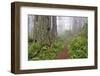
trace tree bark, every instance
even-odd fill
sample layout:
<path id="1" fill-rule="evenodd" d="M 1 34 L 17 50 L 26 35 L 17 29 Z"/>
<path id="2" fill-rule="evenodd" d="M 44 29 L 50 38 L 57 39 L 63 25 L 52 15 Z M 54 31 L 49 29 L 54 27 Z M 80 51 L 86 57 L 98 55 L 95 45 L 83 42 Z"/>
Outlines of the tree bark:
<path id="1" fill-rule="evenodd" d="M 34 41 L 37 42 L 41 43 L 43 45 L 50 45 L 51 44 L 50 37 L 51 23 L 51 19 L 50 18 L 52 17 L 48 16 L 35 16 L 34 23 Z"/>
<path id="2" fill-rule="evenodd" d="M 56 16 L 53 16 L 52 19 L 52 31 L 51 29 L 52 33 L 52 39 L 55 40 L 57 36 L 57 21 Z"/>

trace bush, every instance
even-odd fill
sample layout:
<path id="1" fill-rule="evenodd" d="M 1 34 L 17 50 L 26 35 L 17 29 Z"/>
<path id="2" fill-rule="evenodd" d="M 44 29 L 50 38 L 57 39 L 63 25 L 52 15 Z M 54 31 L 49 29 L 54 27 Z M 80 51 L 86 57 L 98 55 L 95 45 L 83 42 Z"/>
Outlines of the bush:
<path id="1" fill-rule="evenodd" d="M 68 47 L 69 47 L 69 53 L 71 58 L 86 58 L 87 56 L 87 48 L 88 44 L 87 46 L 87 40 L 86 39 L 79 36 L 73 39 L 72 40 Z"/>
<path id="2" fill-rule="evenodd" d="M 28 48 L 28 56 L 29 60 L 33 58 L 38 52 L 39 51 L 41 50 L 41 45 L 38 44 L 40 43 L 31 43 Z"/>
<path id="3" fill-rule="evenodd" d="M 69 52 L 70 56 L 70 58 L 74 58 L 72 59 L 77 58 L 87 58 L 88 54 L 88 45 L 87 41 L 88 37 L 87 39 L 87 33 L 86 29 L 88 28 L 84 27 L 78 35 L 72 38 L 72 39 L 68 45 Z"/>
<path id="4" fill-rule="evenodd" d="M 55 42 L 50 45 L 52 46 L 42 45 L 38 44 L 40 43 L 36 43 L 32 42 L 28 49 L 29 53 L 28 51 L 28 56 L 29 60 L 51 60 L 56 58 L 56 56 L 57 52 L 62 51 L 60 50 L 64 48 L 63 42 L 62 44 L 62 41 L 56 40 Z"/>

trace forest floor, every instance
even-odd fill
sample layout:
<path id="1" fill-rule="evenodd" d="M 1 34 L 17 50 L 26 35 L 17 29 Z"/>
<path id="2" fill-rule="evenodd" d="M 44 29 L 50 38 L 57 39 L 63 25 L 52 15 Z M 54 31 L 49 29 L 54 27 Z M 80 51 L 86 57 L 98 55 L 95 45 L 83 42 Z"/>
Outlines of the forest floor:
<path id="1" fill-rule="evenodd" d="M 55 58 L 60 59 L 68 59 L 69 57 L 68 50 L 65 46 L 64 49 L 62 51 L 58 52 L 57 57 Z"/>

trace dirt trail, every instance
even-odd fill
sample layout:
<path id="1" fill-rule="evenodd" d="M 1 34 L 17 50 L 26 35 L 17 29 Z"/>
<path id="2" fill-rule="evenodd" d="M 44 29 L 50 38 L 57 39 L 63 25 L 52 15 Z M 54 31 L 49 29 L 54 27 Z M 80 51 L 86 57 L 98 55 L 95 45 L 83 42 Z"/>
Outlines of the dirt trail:
<path id="1" fill-rule="evenodd" d="M 68 53 L 68 49 L 65 47 L 63 50 L 58 53 L 56 58 L 59 59 L 68 59 L 69 57 Z"/>

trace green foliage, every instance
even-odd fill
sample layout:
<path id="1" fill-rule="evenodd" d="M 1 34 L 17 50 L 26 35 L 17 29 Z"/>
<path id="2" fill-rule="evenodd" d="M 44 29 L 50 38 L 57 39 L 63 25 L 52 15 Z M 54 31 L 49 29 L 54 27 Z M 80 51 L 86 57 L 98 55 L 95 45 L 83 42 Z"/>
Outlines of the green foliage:
<path id="1" fill-rule="evenodd" d="M 45 44 L 43 46 L 41 42 L 40 44 L 38 40 L 38 42 L 34 42 L 33 40 L 29 39 L 28 44 L 28 59 L 31 60 L 51 60 L 56 59 L 58 52 L 62 51 L 62 49 L 64 49 L 65 44 L 67 49 L 68 49 L 68 53 L 71 59 L 72 57 L 72 59 L 79 58 L 87 58 L 88 54 L 88 45 L 87 38 L 88 40 L 87 33 L 87 25 L 83 27 L 80 31 L 80 32 L 72 36 L 73 35 L 69 32 L 71 31 L 65 31 L 67 32 L 63 35 L 59 37 L 58 36 L 56 40 L 49 45 Z"/>
<path id="2" fill-rule="evenodd" d="M 73 37 L 68 46 L 70 57 L 71 58 L 87 58 L 88 54 L 88 49 L 87 36 L 87 29 L 86 31 L 87 27 L 85 25 L 82 30 L 81 30 L 79 34 L 74 37 Z"/>
<path id="3" fill-rule="evenodd" d="M 39 43 L 32 42 L 28 49 L 29 53 L 28 51 L 28 56 L 29 60 L 51 60 L 56 58 L 56 56 L 57 52 L 58 52 L 62 49 L 64 48 L 62 41 L 60 41 L 56 40 L 55 42 L 51 44 L 51 46 L 44 45 L 40 45 Z"/>
<path id="4" fill-rule="evenodd" d="M 30 43 L 28 49 L 28 56 L 29 60 L 33 58 L 41 48 L 41 46 L 37 43 Z"/>

